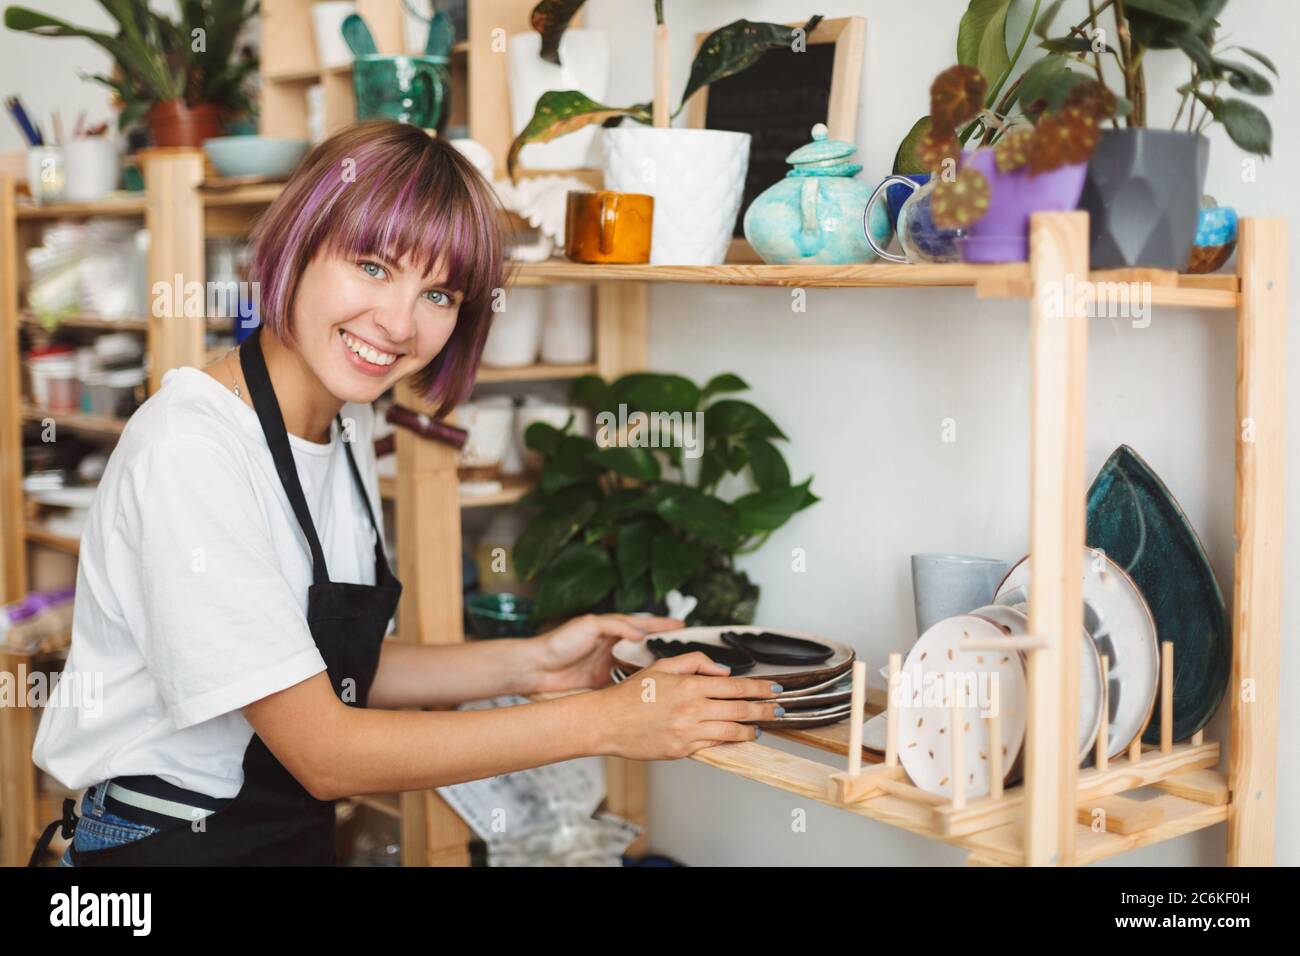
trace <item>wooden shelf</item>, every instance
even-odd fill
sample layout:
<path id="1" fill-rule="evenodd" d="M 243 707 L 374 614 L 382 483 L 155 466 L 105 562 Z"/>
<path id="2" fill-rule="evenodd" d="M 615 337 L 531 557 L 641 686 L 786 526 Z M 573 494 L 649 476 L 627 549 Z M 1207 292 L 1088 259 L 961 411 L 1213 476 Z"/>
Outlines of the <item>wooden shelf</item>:
<path id="1" fill-rule="evenodd" d="M 516 503 L 535 486 L 535 478 L 524 476 L 506 476 L 502 478 L 502 490 L 491 495 L 473 496 L 460 496 L 461 508 L 470 508 L 506 505 Z M 397 479 L 392 477 L 379 477 L 380 497 L 385 500 L 397 500 Z"/>
<path id="2" fill-rule="evenodd" d="M 559 380 L 576 378 L 588 374 L 598 374 L 599 366 L 593 362 L 580 364 L 567 365 L 539 363 L 520 367 L 503 367 L 499 368 L 480 366 L 476 378 L 476 384 L 507 382 Z"/>
<path id="3" fill-rule="evenodd" d="M 268 205 L 276 199 L 286 186 L 284 182 L 250 184 L 222 190 L 205 191 L 200 185 L 199 192 L 204 206 L 208 208 L 233 206 Z"/>
<path id="4" fill-rule="evenodd" d="M 85 313 L 62 319 L 56 329 L 68 328 L 110 331 L 148 332 L 148 318 L 135 318 L 111 319 Z M 23 311 L 19 317 L 20 323 L 25 326 L 44 329 L 45 327 L 31 311 Z"/>
<path id="5" fill-rule="evenodd" d="M 108 198 L 92 202 L 63 202 L 47 204 L 15 203 L 15 217 L 19 220 L 48 220 L 64 218 L 81 218 L 93 216 L 137 216 L 145 214 L 146 202 L 144 193 Z"/>
<path id="6" fill-rule="evenodd" d="M 69 537 L 51 532 L 39 526 L 29 524 L 24 529 L 24 536 L 29 543 L 40 545 L 69 554 L 75 555 L 79 554 L 79 539 Z"/>
<path id="7" fill-rule="evenodd" d="M 47 419 L 53 419 L 58 427 L 82 434 L 105 437 L 119 437 L 126 424 L 126 419 L 92 415 L 76 412 L 56 412 L 47 410 L 25 403 L 21 409 L 22 420 L 32 423 L 40 423 Z"/>

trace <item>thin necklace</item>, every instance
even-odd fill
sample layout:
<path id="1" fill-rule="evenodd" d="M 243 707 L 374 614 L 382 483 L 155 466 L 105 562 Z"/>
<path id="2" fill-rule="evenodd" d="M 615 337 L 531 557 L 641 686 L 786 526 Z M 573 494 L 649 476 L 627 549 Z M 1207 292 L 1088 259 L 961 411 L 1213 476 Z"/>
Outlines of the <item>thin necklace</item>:
<path id="1" fill-rule="evenodd" d="M 234 393 L 236 397 L 241 397 L 241 392 L 233 370 L 233 368 L 231 368 L 230 372 L 232 380 L 232 385 Z M 228 351 L 226 358 L 227 359 L 237 351 L 238 345 Z"/>

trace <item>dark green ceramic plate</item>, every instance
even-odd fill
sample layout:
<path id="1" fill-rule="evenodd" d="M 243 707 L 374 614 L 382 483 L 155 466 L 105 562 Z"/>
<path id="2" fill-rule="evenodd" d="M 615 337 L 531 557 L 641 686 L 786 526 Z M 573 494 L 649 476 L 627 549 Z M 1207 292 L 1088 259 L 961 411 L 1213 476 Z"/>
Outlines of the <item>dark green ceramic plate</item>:
<path id="1" fill-rule="evenodd" d="M 1159 640 L 1174 642 L 1174 740 L 1184 740 L 1205 726 L 1219 706 L 1229 680 L 1231 632 L 1222 593 L 1200 541 L 1181 508 L 1152 468 L 1130 446 L 1120 445 L 1101 469 L 1087 494 L 1087 546 L 1099 549 L 1131 575 L 1150 607 Z M 1159 744 L 1159 703 L 1142 737 L 1147 744 Z"/>

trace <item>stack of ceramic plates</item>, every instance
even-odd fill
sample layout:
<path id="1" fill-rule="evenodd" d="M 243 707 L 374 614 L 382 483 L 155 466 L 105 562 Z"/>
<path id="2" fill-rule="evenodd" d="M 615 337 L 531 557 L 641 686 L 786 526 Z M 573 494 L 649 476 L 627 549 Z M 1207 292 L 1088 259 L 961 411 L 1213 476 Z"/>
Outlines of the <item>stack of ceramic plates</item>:
<path id="1" fill-rule="evenodd" d="M 822 645 L 832 653 L 826 659 L 814 664 L 794 665 L 757 661 L 752 668 L 735 676 L 771 680 L 784 688 L 775 698 L 763 698 L 778 702 L 785 710 L 785 714 L 772 720 L 755 722 L 760 728 L 810 728 L 838 722 L 849 716 L 851 691 L 851 670 L 855 655 L 852 647 L 800 631 L 776 628 L 738 625 L 734 626 L 688 628 L 654 635 L 665 641 L 696 642 L 721 648 L 729 647 L 722 637 L 724 633 L 744 635 L 767 633 L 801 639 Z M 611 679 L 619 683 L 655 661 L 655 656 L 645 642 L 624 640 L 615 645 L 612 651 L 615 663 L 611 671 Z"/>

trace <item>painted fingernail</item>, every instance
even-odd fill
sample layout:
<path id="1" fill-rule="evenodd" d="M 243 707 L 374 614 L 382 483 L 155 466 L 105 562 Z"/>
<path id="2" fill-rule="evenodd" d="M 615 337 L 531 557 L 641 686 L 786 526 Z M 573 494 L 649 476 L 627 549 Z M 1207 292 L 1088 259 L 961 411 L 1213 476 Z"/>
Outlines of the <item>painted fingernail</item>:
<path id="1" fill-rule="evenodd" d="M 774 693 L 781 693 L 783 690 L 783 686 L 774 682 L 771 686 Z"/>
<path id="2" fill-rule="evenodd" d="M 774 714 L 777 717 L 782 717 L 785 713 L 785 708 L 780 706 L 775 709 Z"/>

